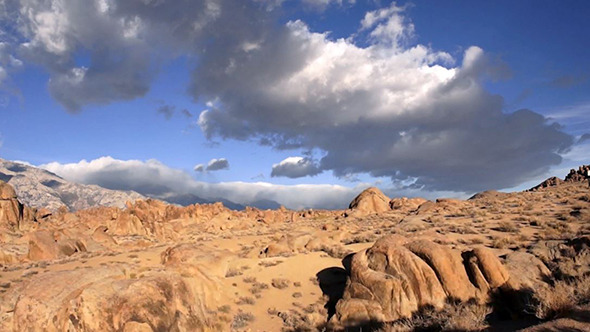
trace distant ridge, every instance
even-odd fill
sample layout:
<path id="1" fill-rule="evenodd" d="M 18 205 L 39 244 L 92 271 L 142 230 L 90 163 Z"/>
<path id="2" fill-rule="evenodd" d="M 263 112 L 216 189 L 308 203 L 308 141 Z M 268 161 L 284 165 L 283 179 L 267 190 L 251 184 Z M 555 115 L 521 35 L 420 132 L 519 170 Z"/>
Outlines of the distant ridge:
<path id="1" fill-rule="evenodd" d="M 74 211 L 96 206 L 109 206 L 123 208 L 126 202 L 147 198 L 135 191 L 123 191 L 106 189 L 96 185 L 87 185 L 70 182 L 51 172 L 25 164 L 0 159 L 0 179 L 13 187 L 20 201 L 28 206 L 36 208 L 46 208 L 53 211 L 65 205 L 69 210 Z"/>
<path id="2" fill-rule="evenodd" d="M 14 187 L 20 201 L 26 205 L 35 208 L 46 208 L 53 211 L 65 205 L 71 212 L 97 206 L 117 207 L 124 208 L 127 201 L 134 201 L 140 199 L 152 198 L 161 200 L 171 204 L 186 206 L 194 204 L 207 204 L 220 202 L 229 209 L 240 211 L 245 209 L 246 205 L 237 203 L 223 198 L 206 199 L 191 193 L 159 195 L 144 194 L 129 190 L 108 189 L 97 185 L 91 185 L 81 184 L 69 181 L 49 171 L 26 164 L 0 159 L 0 180 L 8 183 Z M 278 209 L 281 204 L 271 200 L 259 200 L 247 203 L 247 205 L 263 210 L 270 209 Z"/>
<path id="3" fill-rule="evenodd" d="M 542 182 L 536 186 L 533 187 L 526 191 L 536 191 L 540 189 L 549 187 L 558 186 L 564 183 L 581 182 L 588 182 L 590 185 L 590 165 L 581 165 L 577 170 L 572 168 L 566 176 L 564 180 L 557 177 L 551 177 Z"/>

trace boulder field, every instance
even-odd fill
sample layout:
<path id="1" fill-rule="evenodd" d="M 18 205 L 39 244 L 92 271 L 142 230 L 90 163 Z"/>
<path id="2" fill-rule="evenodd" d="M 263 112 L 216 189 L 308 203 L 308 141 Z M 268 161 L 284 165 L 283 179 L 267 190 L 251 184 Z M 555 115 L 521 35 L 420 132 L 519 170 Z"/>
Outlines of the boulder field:
<path id="1" fill-rule="evenodd" d="M 515 193 L 481 192 L 466 200 L 455 199 L 389 198 L 377 188 L 368 188 L 353 199 L 348 208 L 338 211 L 277 209 L 232 211 L 218 203 L 182 207 L 151 199 L 129 202 L 123 207 L 95 207 L 73 212 L 64 207 L 54 210 L 29 208 L 21 203 L 12 187 L 0 181 L 0 331 L 341 331 L 374 329 L 388 331 L 478 331 L 489 330 L 512 331 L 522 329 L 529 331 L 590 330 L 587 317 L 590 294 L 590 194 L 587 166 L 573 171 L 566 180 L 550 180 L 530 191 Z"/>

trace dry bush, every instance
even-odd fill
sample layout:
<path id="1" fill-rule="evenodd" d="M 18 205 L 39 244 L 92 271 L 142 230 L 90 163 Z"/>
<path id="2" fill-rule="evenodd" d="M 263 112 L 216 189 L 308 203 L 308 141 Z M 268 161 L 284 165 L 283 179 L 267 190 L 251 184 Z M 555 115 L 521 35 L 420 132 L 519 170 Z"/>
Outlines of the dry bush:
<path id="1" fill-rule="evenodd" d="M 554 221 L 556 222 L 551 222 L 547 223 L 547 226 L 563 234 L 563 233 L 567 233 L 571 232 L 571 227 L 567 222 L 563 221 Z"/>
<path id="2" fill-rule="evenodd" d="M 439 224 L 444 222 L 445 220 L 445 219 L 439 216 L 430 216 L 426 218 L 425 221 L 434 224 Z"/>
<path id="3" fill-rule="evenodd" d="M 225 277 L 231 277 L 238 276 L 243 274 L 243 272 L 235 268 L 229 268 L 225 275 Z"/>
<path id="4" fill-rule="evenodd" d="M 506 221 L 501 221 L 496 229 L 499 231 L 512 233 L 516 233 L 519 232 L 519 228 L 512 222 Z"/>
<path id="5" fill-rule="evenodd" d="M 243 277 L 243 282 L 246 283 L 253 283 L 257 281 L 256 277 L 245 277 L 244 279 Z"/>
<path id="6" fill-rule="evenodd" d="M 468 226 L 462 225 L 450 225 L 446 230 L 453 233 L 462 234 L 480 234 L 472 228 Z"/>
<path id="7" fill-rule="evenodd" d="M 271 283 L 273 287 L 280 289 L 288 288 L 291 282 L 289 280 L 281 278 L 275 278 L 274 280 L 273 278 Z"/>
<path id="8" fill-rule="evenodd" d="M 261 291 L 269 288 L 268 284 L 259 282 L 254 282 L 252 285 L 252 286 L 249 291 L 253 294 L 257 294 L 261 293 Z"/>
<path id="9" fill-rule="evenodd" d="M 264 267 L 270 267 L 275 266 L 282 263 L 284 261 L 280 260 L 274 260 L 270 261 L 262 261 L 257 264 Z"/>
<path id="10" fill-rule="evenodd" d="M 294 310 L 290 310 L 288 311 L 280 312 L 277 314 L 283 321 L 283 331 L 295 331 L 300 332 L 325 331 L 325 320 L 319 317 L 325 317 L 325 314 L 316 315 L 304 314 Z M 317 308 L 313 310 L 317 312 Z"/>
<path id="11" fill-rule="evenodd" d="M 231 310 L 231 306 L 227 305 L 223 305 L 218 308 L 218 311 L 224 313 L 229 313 Z"/>
<path id="12" fill-rule="evenodd" d="M 481 238 L 472 238 L 471 240 L 471 244 L 474 245 L 481 244 L 485 241 Z"/>
<path id="13" fill-rule="evenodd" d="M 384 325 L 380 331 L 385 332 L 420 331 L 482 331 L 488 327 L 486 317 L 493 311 L 490 307 L 473 303 L 463 303 L 459 304 L 446 304 L 442 310 L 428 309 L 422 311 L 416 314 L 410 319 L 404 319 Z"/>
<path id="14" fill-rule="evenodd" d="M 512 238 L 508 237 L 494 237 L 492 240 L 492 244 L 491 244 L 493 248 L 504 249 L 509 247 L 515 244 L 515 242 Z"/>
<path id="15" fill-rule="evenodd" d="M 575 305 L 574 296 L 574 290 L 571 285 L 563 281 L 557 281 L 553 287 L 539 289 L 534 295 L 535 302 L 534 307 L 534 312 L 536 317 L 547 320 L 563 317 L 574 309 Z"/>
<path id="16" fill-rule="evenodd" d="M 250 313 L 240 312 L 234 316 L 231 326 L 232 330 L 238 329 L 242 328 L 246 326 L 251 322 L 255 320 L 255 316 Z"/>
<path id="17" fill-rule="evenodd" d="M 254 298 L 250 297 L 240 297 L 236 303 L 238 305 L 246 305 L 246 304 L 250 305 L 254 305 L 256 302 Z"/>
<path id="18" fill-rule="evenodd" d="M 590 303 L 590 276 L 585 276 L 568 282 L 563 280 L 556 281 L 552 287 L 540 289 L 534 294 L 534 304 L 532 305 L 535 314 L 538 318 L 547 320 L 564 317 L 575 310 L 576 306 Z"/>

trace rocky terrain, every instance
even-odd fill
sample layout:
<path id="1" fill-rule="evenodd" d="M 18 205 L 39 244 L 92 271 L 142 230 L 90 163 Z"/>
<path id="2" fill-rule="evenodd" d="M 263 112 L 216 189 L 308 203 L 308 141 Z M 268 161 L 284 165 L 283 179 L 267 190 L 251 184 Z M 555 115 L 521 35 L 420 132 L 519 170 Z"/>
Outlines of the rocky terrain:
<path id="1" fill-rule="evenodd" d="M 90 208 L 96 206 L 111 206 L 123 208 L 125 206 L 125 202 L 140 199 L 145 199 L 145 197 L 133 191 L 126 191 L 110 190 L 94 185 L 84 185 L 67 181 L 57 175 L 45 170 L 27 165 L 6 160 L 0 158 L 0 180 L 8 183 L 14 188 L 20 201 L 30 207 L 43 208 L 54 211 L 63 206 L 72 211 Z"/>
<path id="2" fill-rule="evenodd" d="M 550 179 L 526 192 L 506 193 L 490 191 L 477 194 L 468 200 L 442 199 L 431 201 L 419 198 L 389 198 L 376 188 L 368 188 L 352 201 L 348 209 L 340 211 L 260 209 L 231 210 L 218 203 L 182 207 L 151 199 L 132 200 L 123 207 L 96 207 L 71 211 L 27 207 L 9 184 L 0 181 L 0 331 L 401 331 L 590 331 L 590 168 L 585 165 L 562 180 Z M 15 177 L 18 172 L 3 167 L 2 175 Z"/>

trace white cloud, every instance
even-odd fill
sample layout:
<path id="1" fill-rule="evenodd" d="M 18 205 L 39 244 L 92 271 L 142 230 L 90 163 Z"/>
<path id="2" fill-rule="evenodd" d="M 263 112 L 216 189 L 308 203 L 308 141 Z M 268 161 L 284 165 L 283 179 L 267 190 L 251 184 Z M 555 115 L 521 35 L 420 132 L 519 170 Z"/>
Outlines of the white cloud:
<path id="1" fill-rule="evenodd" d="M 205 170 L 205 166 L 202 164 L 198 164 L 194 167 L 194 171 L 197 172 L 204 172 Z"/>
<path id="2" fill-rule="evenodd" d="M 572 137 L 540 115 L 529 110 L 520 110 L 509 114 L 503 112 L 504 99 L 486 91 L 481 83 L 485 76 L 498 77 L 505 75 L 505 68 L 495 66 L 482 49 L 475 46 L 467 48 L 461 60 L 456 62 L 448 53 L 433 50 L 427 46 L 408 44 L 415 28 L 404 16 L 404 10 L 393 3 L 390 7 L 367 14 L 354 38 L 331 39 L 327 33 L 314 32 L 302 21 L 292 21 L 259 43 L 262 47 L 245 54 L 213 46 L 193 75 L 194 97 L 219 101 L 199 116 L 199 125 L 208 138 L 255 140 L 278 149 L 317 149 L 325 154 L 318 164 L 322 171 L 331 170 L 340 177 L 363 173 L 378 177 L 386 176 L 396 180 L 417 178 L 415 185 L 428 190 L 450 190 L 471 192 L 509 187 L 535 177 L 561 162 L 560 154 L 572 145 Z M 353 40 L 365 36 L 370 42 L 369 46 L 361 47 Z"/>
<path id="3" fill-rule="evenodd" d="M 273 164 L 272 168 L 271 177 L 281 177 L 298 178 L 308 176 L 318 175 L 321 171 L 314 161 L 309 158 L 307 158 L 296 156 L 298 157 L 289 157 L 276 164 Z"/>
<path id="4" fill-rule="evenodd" d="M 218 158 L 220 159 L 213 159 L 208 162 L 206 169 L 206 171 L 212 171 L 225 170 L 229 169 L 229 163 L 227 159 L 223 158 Z"/>
<path id="5" fill-rule="evenodd" d="M 416 28 L 406 16 L 403 8 L 395 4 L 366 14 L 360 25 L 360 30 L 347 38 L 333 39 L 328 32 L 315 32 L 299 19 L 280 26 L 271 8 L 255 2 L 238 0 L 152 1 L 101 1 L 89 3 L 74 0 L 20 1 L 8 0 L 2 18 L 18 34 L 13 39 L 25 58 L 47 68 L 50 74 L 49 91 L 67 110 L 76 111 L 87 105 L 137 98 L 146 94 L 160 62 L 182 55 L 198 60 L 188 88 L 195 100 L 211 101 L 197 121 L 207 138 L 252 140 L 277 149 L 319 150 L 324 157 L 318 163 L 319 169 L 343 177 L 366 173 L 376 177 L 387 176 L 395 181 L 417 178 L 415 185 L 430 190 L 474 191 L 512 186 L 537 176 L 562 160 L 559 154 L 571 147 L 572 137 L 540 115 L 527 109 L 504 114 L 502 97 L 488 93 L 481 82 L 485 76 L 501 76 L 504 72 L 494 67 L 484 51 L 476 46 L 467 48 L 462 59 L 453 59 L 448 53 L 412 42 Z M 90 63 L 84 68 L 74 61 L 79 52 L 89 53 Z M 343 1 L 307 0 L 320 5 Z"/>
<path id="6" fill-rule="evenodd" d="M 291 208 L 297 209 L 304 208 L 320 208 L 343 209 L 368 184 L 360 184 L 353 188 L 324 184 L 279 185 L 263 182 L 233 182 L 211 183 L 197 181 L 185 172 L 171 168 L 156 160 L 141 161 L 137 160 L 118 160 L 111 157 L 102 157 L 91 161 L 83 160 L 77 163 L 62 164 L 55 162 L 38 166 L 71 181 L 87 184 L 95 184 L 106 188 L 120 190 L 133 190 L 146 195 L 163 197 L 170 193 L 178 194 L 191 193 L 203 198 L 209 199 L 224 198 L 240 204 L 246 204 L 261 200 L 272 200 Z"/>

